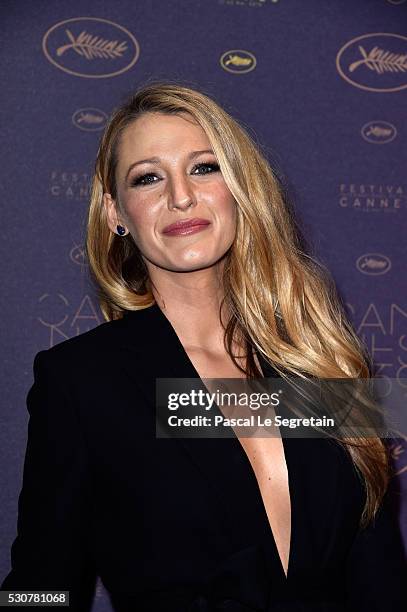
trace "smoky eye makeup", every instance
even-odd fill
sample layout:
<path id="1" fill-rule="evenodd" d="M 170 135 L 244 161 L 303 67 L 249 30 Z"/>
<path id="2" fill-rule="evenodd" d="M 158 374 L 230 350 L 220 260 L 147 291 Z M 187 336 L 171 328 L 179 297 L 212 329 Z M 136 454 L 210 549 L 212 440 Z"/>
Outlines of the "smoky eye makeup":
<path id="1" fill-rule="evenodd" d="M 154 173 L 144 173 L 146 174 L 137 175 L 131 178 L 130 182 L 130 186 L 132 187 L 136 187 L 140 185 L 148 185 L 158 181 L 150 180 L 151 179 L 158 176 Z"/>
<path id="2" fill-rule="evenodd" d="M 153 172 L 148 172 L 146 173 L 137 174 L 130 179 L 130 187 L 148 186 L 158 182 L 161 180 L 159 173 Z M 190 173 L 199 176 L 205 176 L 212 173 L 220 171 L 220 165 L 216 162 L 200 162 L 194 165 Z"/>

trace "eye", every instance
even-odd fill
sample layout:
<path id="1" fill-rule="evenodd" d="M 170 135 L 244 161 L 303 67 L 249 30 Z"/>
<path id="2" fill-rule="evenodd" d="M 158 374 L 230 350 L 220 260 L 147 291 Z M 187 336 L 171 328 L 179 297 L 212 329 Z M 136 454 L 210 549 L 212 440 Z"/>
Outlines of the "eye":
<path id="1" fill-rule="evenodd" d="M 150 185 L 155 181 L 149 181 L 150 178 L 156 176 L 156 175 L 152 173 L 150 173 L 137 177 L 135 177 L 131 182 L 131 186 L 146 185 Z M 148 182 L 143 182 L 146 181 Z"/>
<path id="2" fill-rule="evenodd" d="M 203 168 L 209 169 L 211 171 L 207 172 L 208 171 L 203 172 L 203 174 L 207 174 L 220 170 L 220 168 L 218 164 L 216 163 L 200 163 L 195 166 L 193 170 Z"/>
<path id="3" fill-rule="evenodd" d="M 204 175 L 212 173 L 220 170 L 219 163 L 201 163 L 194 166 L 192 172 L 194 174 L 196 170 L 200 170 L 199 174 Z M 158 176 L 153 173 L 148 173 L 143 175 L 136 177 L 131 181 L 131 186 L 145 186 L 153 184 L 153 183 L 158 182 L 151 179 Z"/>

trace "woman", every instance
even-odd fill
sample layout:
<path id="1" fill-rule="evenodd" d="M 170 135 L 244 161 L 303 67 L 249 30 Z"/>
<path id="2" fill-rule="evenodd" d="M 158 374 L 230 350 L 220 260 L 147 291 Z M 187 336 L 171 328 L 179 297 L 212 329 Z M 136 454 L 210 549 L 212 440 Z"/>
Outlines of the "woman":
<path id="1" fill-rule="evenodd" d="M 387 450 L 380 438 L 338 440 L 317 438 L 158 438 L 155 429 L 155 383 L 157 378 L 245 378 L 294 375 L 334 378 L 370 377 L 370 362 L 344 312 L 329 277 L 302 248 L 299 233 L 273 170 L 244 129 L 208 95 L 175 83 L 155 82 L 144 86 L 112 114 L 98 151 L 88 220 L 87 253 L 106 323 L 36 355 L 34 363 L 35 380 L 27 399 L 30 421 L 22 491 L 19 500 L 18 534 L 11 551 L 12 568 L 1 589 L 69 589 L 71 610 L 90 610 L 96 576 L 100 576 L 116 611 L 203 612 L 398 610 L 405 602 L 405 562 L 400 537 L 387 494 L 390 472 Z"/>

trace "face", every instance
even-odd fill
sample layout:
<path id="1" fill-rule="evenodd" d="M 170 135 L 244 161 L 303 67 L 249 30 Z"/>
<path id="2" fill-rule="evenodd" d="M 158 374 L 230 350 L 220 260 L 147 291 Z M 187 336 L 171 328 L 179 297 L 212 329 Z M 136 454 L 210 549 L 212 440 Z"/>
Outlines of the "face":
<path id="1" fill-rule="evenodd" d="M 117 234 L 117 224 L 124 226 L 134 239 L 150 272 L 159 269 L 177 272 L 193 271 L 214 266 L 220 262 L 235 238 L 236 224 L 236 203 L 224 180 L 209 140 L 203 129 L 189 114 L 175 115 L 148 113 L 136 120 L 123 132 L 118 148 L 118 162 L 116 173 L 118 201 L 113 200 L 109 194 L 103 194 L 110 229 Z M 180 221 L 198 219 L 200 224 L 174 232 L 165 231 L 167 227 Z"/>

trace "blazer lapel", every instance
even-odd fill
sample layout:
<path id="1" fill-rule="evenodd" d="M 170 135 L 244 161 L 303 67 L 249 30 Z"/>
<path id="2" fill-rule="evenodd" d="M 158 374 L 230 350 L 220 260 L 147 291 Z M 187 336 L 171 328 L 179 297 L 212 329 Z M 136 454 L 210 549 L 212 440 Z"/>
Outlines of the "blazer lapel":
<path id="1" fill-rule="evenodd" d="M 269 561 L 282 580 L 286 578 L 283 570 L 255 475 L 249 460 L 232 428 L 230 428 L 231 438 L 173 438 L 199 470 L 203 477 L 208 480 L 218 501 L 221 514 L 220 519 L 234 538 L 256 538 L 263 542 L 269 555 Z M 133 380 L 139 376 L 143 377 L 143 386 L 148 379 L 149 399 L 155 414 L 155 378 L 186 378 L 199 379 L 199 375 L 188 356 L 172 325 L 158 306 L 158 304 L 139 311 L 128 311 L 122 320 L 126 329 L 122 345 L 127 354 L 123 358 L 122 366 Z M 282 437 L 288 472 L 291 501 L 291 539 L 288 578 L 292 574 L 297 524 L 296 510 L 299 502 L 295 499 L 296 489 L 293 480 L 295 469 L 293 465 L 295 448 L 292 444 L 295 440 Z M 258 352 L 259 361 L 265 377 L 277 377 L 277 373 Z M 136 352 L 143 358 L 136 361 L 140 366 L 135 375 L 134 366 L 134 358 Z"/>

